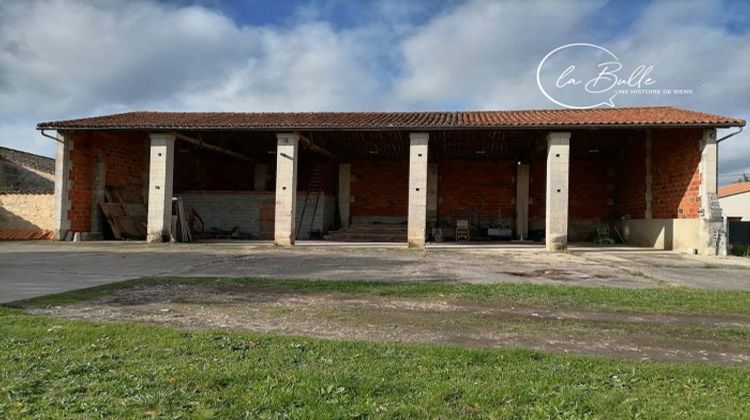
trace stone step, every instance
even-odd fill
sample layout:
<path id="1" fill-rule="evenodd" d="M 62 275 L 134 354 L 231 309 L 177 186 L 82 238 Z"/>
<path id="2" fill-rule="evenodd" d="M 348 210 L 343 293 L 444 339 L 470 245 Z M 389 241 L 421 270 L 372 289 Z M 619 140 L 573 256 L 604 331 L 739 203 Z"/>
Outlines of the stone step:
<path id="1" fill-rule="evenodd" d="M 405 242 L 407 238 L 406 234 L 380 233 L 363 233 L 341 232 L 332 232 L 324 236 L 324 239 L 333 241 L 352 242 Z"/>
<path id="2" fill-rule="evenodd" d="M 399 243 L 406 242 L 406 237 L 387 236 L 381 237 L 361 236 L 351 237 L 324 236 L 324 240 L 336 242 L 394 242 Z"/>
<path id="3" fill-rule="evenodd" d="M 398 225 L 376 224 L 367 225 L 361 224 L 363 225 L 352 225 L 345 230 L 349 232 L 372 232 L 376 231 L 393 232 L 407 232 L 407 225 Z"/>

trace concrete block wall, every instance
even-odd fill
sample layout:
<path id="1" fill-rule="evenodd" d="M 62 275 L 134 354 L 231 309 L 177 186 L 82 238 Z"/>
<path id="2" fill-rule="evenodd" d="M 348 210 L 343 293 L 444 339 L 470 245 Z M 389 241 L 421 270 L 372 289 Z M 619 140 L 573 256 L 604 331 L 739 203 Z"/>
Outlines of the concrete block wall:
<path id="1" fill-rule="evenodd" d="M 315 194 L 311 193 L 308 199 L 307 207 L 304 214 L 302 214 L 305 198 L 305 192 L 300 192 L 297 197 L 296 226 L 299 226 L 299 239 L 310 239 L 310 235 L 311 231 L 317 231 L 323 234 L 327 233 L 335 226 L 336 210 L 336 196 L 329 194 L 322 194 L 317 202 L 317 211 L 312 211 L 316 206 Z M 313 221 L 313 212 L 316 214 Z"/>
<path id="2" fill-rule="evenodd" d="M 261 209 L 266 206 L 275 204 L 275 194 L 271 192 L 228 192 L 194 191 L 177 193 L 176 196 L 181 197 L 186 208 L 194 207 L 204 221 L 206 230 L 216 228 L 226 231 L 231 231 L 236 225 L 244 233 L 249 233 L 254 237 L 259 237 L 261 228 Z M 309 197 L 307 210 L 302 214 L 306 192 L 298 192 L 297 197 L 297 224 L 301 224 L 299 239 L 308 239 L 312 230 L 318 230 L 326 233 L 333 226 L 336 212 L 335 196 L 327 194 L 320 197 L 312 228 L 310 226 L 315 199 L 313 194 Z M 302 215 L 304 220 L 299 220 Z"/>
<path id="3" fill-rule="evenodd" d="M 197 191 L 177 193 L 176 196 L 182 198 L 185 208 L 194 207 L 203 220 L 207 231 L 214 228 L 230 232 L 237 225 L 241 231 L 257 236 L 260 232 L 260 213 L 264 202 L 274 203 L 275 197 L 274 192 L 225 192 Z"/>

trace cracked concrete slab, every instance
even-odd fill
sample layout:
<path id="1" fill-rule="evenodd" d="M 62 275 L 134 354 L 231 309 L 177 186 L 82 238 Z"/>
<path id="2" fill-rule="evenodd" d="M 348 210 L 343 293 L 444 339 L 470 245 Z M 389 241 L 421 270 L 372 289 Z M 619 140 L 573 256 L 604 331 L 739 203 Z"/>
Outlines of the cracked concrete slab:
<path id="1" fill-rule="evenodd" d="M 0 303 L 147 276 L 206 276 L 298 278 L 337 280 L 464 282 L 484 283 L 501 282 L 642 288 L 651 287 L 689 287 L 730 290 L 750 290 L 750 259 L 735 257 L 706 257 L 635 248 L 573 246 L 568 253 L 547 253 L 541 245 L 513 244 L 465 246 L 434 245 L 423 251 L 410 250 L 399 244 L 358 244 L 304 243 L 292 249 L 280 249 L 264 242 L 245 242 L 186 244 L 148 244 L 137 242 L 92 242 L 72 243 L 42 241 L 0 242 Z"/>

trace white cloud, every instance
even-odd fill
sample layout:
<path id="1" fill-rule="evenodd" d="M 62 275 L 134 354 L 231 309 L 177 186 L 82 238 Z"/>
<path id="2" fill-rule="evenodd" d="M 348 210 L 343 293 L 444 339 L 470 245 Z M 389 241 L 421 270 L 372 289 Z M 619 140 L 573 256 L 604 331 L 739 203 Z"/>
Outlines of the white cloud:
<path id="1" fill-rule="evenodd" d="M 585 36 L 587 19 L 603 2 L 577 2 L 575 8 L 563 2 L 503 2 L 473 1 L 460 6 L 437 17 L 420 28 L 402 42 L 404 69 L 403 77 L 394 84 L 393 95 L 402 102 L 422 107 L 443 103 L 462 104 L 477 108 L 521 108 L 535 105 L 549 106 L 537 89 L 534 73 L 539 60 L 548 51 L 566 42 L 575 42 L 578 37 Z"/>
<path id="2" fill-rule="evenodd" d="M 546 108 L 553 105 L 538 91 L 535 79 L 536 67 L 543 56 L 554 48 L 571 42 L 588 42 L 599 43 L 611 50 L 631 69 L 640 64 L 653 65 L 658 87 L 693 89 L 694 95 L 678 96 L 650 96 L 634 95 L 617 97 L 617 106 L 666 104 L 742 118 L 750 120 L 750 101 L 747 96 L 750 78 L 750 33 L 731 33 L 726 24 L 725 5 L 718 1 L 683 2 L 677 7 L 670 1 L 655 2 L 645 9 L 630 29 L 612 28 L 608 31 L 597 26 L 596 16 L 604 5 L 599 2 L 580 3 L 544 2 L 543 7 L 534 7 L 527 2 L 469 2 L 432 20 L 402 41 L 404 76 L 395 82 L 392 95 L 401 102 L 420 107 L 428 107 L 443 103 L 473 108 L 495 109 Z M 720 168 L 722 173 L 750 172 L 750 135 L 740 135 L 721 145 Z"/>
<path id="3" fill-rule="evenodd" d="M 675 97 L 618 97 L 618 105 L 671 104 L 744 118 L 750 117 L 750 103 L 744 95 L 750 85 L 750 39 L 748 34 L 728 31 L 722 2 L 657 2 L 644 9 L 630 28 L 605 28 L 597 18 L 607 4 L 603 1 L 550 2 L 474 1 L 444 5 L 436 15 L 425 19 L 433 3 L 387 1 L 362 12 L 371 17 L 348 26 L 324 21 L 314 7 L 334 7 L 324 1 L 300 8 L 298 13 L 276 26 L 242 26 L 215 9 L 150 1 L 94 2 L 79 0 L 0 2 L 0 144 L 50 155 L 54 147 L 32 129 L 38 121 L 138 109 L 266 111 L 281 110 L 348 110 L 457 108 L 500 109 L 552 107 L 537 88 L 534 75 L 539 59 L 556 46 L 571 42 L 598 42 L 617 52 L 624 63 L 655 65 L 654 76 L 662 87 L 693 88 L 695 95 Z M 726 173 L 750 172 L 750 136 L 741 135 L 721 146 L 721 170 Z"/>

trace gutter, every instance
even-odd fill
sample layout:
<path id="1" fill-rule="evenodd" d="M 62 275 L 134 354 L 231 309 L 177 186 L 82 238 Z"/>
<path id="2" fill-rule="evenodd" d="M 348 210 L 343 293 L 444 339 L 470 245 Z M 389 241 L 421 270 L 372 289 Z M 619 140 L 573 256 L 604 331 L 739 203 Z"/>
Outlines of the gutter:
<path id="1" fill-rule="evenodd" d="M 176 126 L 132 126 L 128 127 L 116 126 L 37 126 L 37 130 L 54 129 L 89 131 L 149 131 L 166 132 L 178 130 L 183 131 L 236 131 L 269 132 L 317 131 L 340 132 L 383 131 L 473 131 L 496 130 L 566 130 L 589 129 L 633 129 L 656 128 L 723 128 L 742 127 L 733 123 L 722 124 L 708 123 L 699 123 L 697 124 L 655 124 L 651 125 L 645 124 L 604 124 L 598 125 L 584 124 L 538 125 L 505 125 L 483 126 L 422 127 L 414 126 L 350 127 L 301 126 L 276 127 L 272 126 L 258 127 L 240 127 L 236 126 L 222 127 Z"/>
<path id="2" fill-rule="evenodd" d="M 725 136 L 724 136 L 716 141 L 717 144 L 721 142 L 739 134 L 743 131 L 744 127 L 745 126 L 740 126 L 738 131 L 729 134 Z"/>
<path id="3" fill-rule="evenodd" d="M 59 138 L 51 136 L 45 133 L 45 129 L 41 128 L 40 131 L 42 136 L 49 138 L 57 142 L 62 143 L 62 142 Z"/>

